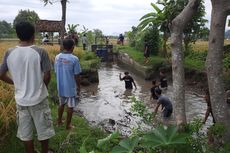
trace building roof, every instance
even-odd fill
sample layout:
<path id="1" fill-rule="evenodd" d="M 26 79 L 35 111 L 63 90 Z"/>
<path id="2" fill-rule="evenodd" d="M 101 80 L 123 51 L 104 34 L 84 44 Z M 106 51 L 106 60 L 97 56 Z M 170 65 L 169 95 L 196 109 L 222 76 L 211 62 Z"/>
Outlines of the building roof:
<path id="1" fill-rule="evenodd" d="M 39 32 L 61 32 L 62 28 L 62 21 L 48 20 L 38 20 L 36 23 L 36 31 Z"/>

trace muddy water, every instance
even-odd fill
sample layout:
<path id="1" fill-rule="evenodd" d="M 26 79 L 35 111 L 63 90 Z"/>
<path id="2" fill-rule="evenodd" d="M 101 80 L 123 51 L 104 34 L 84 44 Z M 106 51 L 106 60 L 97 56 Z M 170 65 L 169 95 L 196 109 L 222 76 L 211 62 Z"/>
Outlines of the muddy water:
<path id="1" fill-rule="evenodd" d="M 92 125 L 101 126 L 108 131 L 119 130 L 122 134 L 126 135 L 130 134 L 132 129 L 138 127 L 143 129 L 141 130 L 147 130 L 152 128 L 152 127 L 143 123 L 142 119 L 134 115 L 130 110 L 131 107 L 130 96 L 134 96 L 141 100 L 143 100 L 150 109 L 150 111 L 153 111 L 154 105 L 153 103 L 149 101 L 150 95 L 151 81 L 147 81 L 140 77 L 132 73 L 131 74 L 135 81 L 137 86 L 137 89 L 130 92 L 125 90 L 125 83 L 119 80 L 119 73 L 122 73 L 127 70 L 124 69 L 115 64 L 109 64 L 105 65 L 102 65 L 99 71 L 99 83 L 91 85 L 87 87 L 82 87 L 82 91 L 81 100 L 79 104 L 76 109 L 82 113 L 82 114 Z M 187 120 L 190 121 L 195 117 L 199 117 L 203 118 L 205 114 L 206 106 L 203 96 L 196 93 L 189 91 L 191 92 L 186 92 L 186 104 Z M 163 93 L 172 100 L 172 94 L 173 96 L 172 87 L 169 83 L 169 89 Z M 211 120 L 210 117 L 208 118 L 207 125 L 211 124 Z M 172 117 L 172 122 L 175 120 L 174 113 Z M 158 113 L 159 119 L 161 113 Z"/>

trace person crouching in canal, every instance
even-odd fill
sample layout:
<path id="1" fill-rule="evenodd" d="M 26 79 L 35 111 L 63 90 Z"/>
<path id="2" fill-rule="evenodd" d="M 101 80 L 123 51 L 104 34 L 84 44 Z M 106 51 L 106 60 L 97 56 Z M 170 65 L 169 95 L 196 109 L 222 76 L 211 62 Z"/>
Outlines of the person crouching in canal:
<path id="1" fill-rule="evenodd" d="M 161 89 L 157 88 L 155 90 L 155 94 L 158 98 L 157 100 L 157 104 L 155 110 L 153 114 L 153 116 L 155 116 L 157 112 L 160 105 L 162 105 L 163 113 L 163 118 L 164 120 L 168 119 L 171 115 L 173 111 L 173 108 L 172 103 L 169 99 L 168 97 L 161 95 L 162 91 Z"/>
<path id="2" fill-rule="evenodd" d="M 128 89 L 133 89 L 133 84 L 135 88 L 137 88 L 133 78 L 128 74 L 130 73 L 126 71 L 125 73 L 124 71 L 125 76 L 123 77 L 121 77 L 121 72 L 119 75 L 120 81 L 123 81 L 124 79 L 125 83 L 125 88 Z"/>

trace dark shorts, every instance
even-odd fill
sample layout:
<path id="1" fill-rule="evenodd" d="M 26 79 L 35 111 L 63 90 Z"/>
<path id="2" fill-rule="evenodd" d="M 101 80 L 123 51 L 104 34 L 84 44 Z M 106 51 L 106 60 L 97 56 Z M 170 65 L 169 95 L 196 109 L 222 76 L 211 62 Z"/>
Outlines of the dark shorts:
<path id="1" fill-rule="evenodd" d="M 170 117 L 173 111 L 172 109 L 164 109 L 163 113 L 163 117 L 166 118 Z"/>
<path id="2" fill-rule="evenodd" d="M 150 54 L 147 50 L 147 53 L 144 53 L 144 57 L 146 57 L 146 58 L 150 56 Z"/>

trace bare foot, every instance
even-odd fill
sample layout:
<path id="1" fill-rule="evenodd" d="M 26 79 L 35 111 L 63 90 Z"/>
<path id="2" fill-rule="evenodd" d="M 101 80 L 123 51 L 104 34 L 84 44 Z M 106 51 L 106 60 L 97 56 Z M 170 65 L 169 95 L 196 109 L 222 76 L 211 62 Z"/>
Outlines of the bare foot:
<path id="1" fill-rule="evenodd" d="M 60 122 L 60 120 L 57 120 L 57 125 L 59 126 L 64 124 L 65 120 L 63 118 Z"/>
<path id="2" fill-rule="evenodd" d="M 71 125 L 70 125 L 66 127 L 67 130 L 71 130 L 75 128 L 75 126 Z"/>

